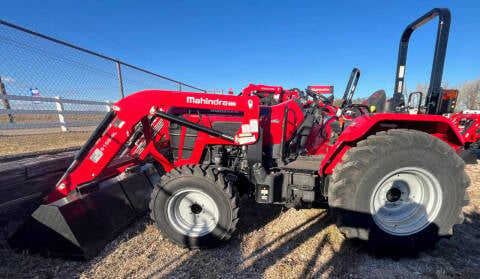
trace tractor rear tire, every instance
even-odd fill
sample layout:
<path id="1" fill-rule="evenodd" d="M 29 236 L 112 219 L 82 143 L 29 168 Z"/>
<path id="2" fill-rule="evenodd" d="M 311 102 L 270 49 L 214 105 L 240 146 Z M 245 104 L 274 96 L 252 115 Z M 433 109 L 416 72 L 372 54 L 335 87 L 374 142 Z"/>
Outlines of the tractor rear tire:
<path id="1" fill-rule="evenodd" d="M 239 209 L 237 192 L 230 182 L 226 181 L 222 173 L 210 168 L 197 165 L 190 165 L 176 168 L 165 174 L 153 190 L 150 203 L 151 217 L 155 222 L 162 235 L 172 242 L 180 246 L 193 249 L 213 246 L 229 239 L 236 229 Z"/>
<path id="2" fill-rule="evenodd" d="M 469 200 L 466 190 L 471 181 L 464 170 L 465 165 L 463 161 L 447 143 L 426 133 L 414 130 L 394 129 L 375 134 L 360 142 L 356 146 L 349 149 L 334 170 L 328 193 L 329 204 L 337 225 L 346 238 L 359 239 L 368 242 L 368 246 L 376 253 L 400 255 L 414 254 L 423 249 L 432 248 L 440 238 L 452 235 L 454 225 L 463 222 L 462 207 L 468 204 Z"/>

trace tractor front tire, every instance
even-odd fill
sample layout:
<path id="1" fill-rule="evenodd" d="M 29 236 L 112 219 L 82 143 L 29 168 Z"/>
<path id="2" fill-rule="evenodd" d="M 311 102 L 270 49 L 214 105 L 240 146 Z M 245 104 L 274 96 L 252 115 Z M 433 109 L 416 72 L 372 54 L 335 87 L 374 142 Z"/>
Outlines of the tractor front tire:
<path id="1" fill-rule="evenodd" d="M 354 238 L 366 241 L 374 252 L 399 255 L 416 253 L 420 250 L 433 247 L 440 238 L 450 236 L 454 225 L 463 222 L 462 207 L 470 202 L 466 190 L 471 181 L 464 170 L 465 164 L 448 144 L 426 133 L 414 130 L 394 129 L 375 134 L 360 142 L 356 146 L 349 149 L 334 170 L 328 192 L 328 200 L 337 225 L 346 238 Z"/>
<path id="2" fill-rule="evenodd" d="M 222 173 L 210 168 L 197 165 L 190 165 L 176 168 L 165 174 L 153 190 L 150 203 L 151 217 L 156 223 L 162 235 L 177 245 L 193 249 L 198 248 L 210 247 L 229 239 L 236 229 L 239 208 L 237 192 L 230 182 L 225 180 Z"/>

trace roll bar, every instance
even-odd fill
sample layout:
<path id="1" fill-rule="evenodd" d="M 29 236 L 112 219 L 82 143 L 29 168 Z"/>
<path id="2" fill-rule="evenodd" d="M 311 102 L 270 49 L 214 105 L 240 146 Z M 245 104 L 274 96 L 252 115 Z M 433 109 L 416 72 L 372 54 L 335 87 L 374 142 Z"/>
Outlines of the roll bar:
<path id="1" fill-rule="evenodd" d="M 441 85 L 445 59 L 451 20 L 451 14 L 448 8 L 435 8 L 425 14 L 407 26 L 402 35 L 400 40 L 397 66 L 397 70 L 394 90 L 394 94 L 392 100 L 392 107 L 394 110 L 405 105 L 404 98 L 402 93 L 404 85 L 405 70 L 407 58 L 408 46 L 411 35 L 415 30 L 438 16 L 439 17 L 435 47 L 431 73 L 430 83 L 425 103 L 426 110 L 425 114 L 437 114 L 440 107 L 441 95 Z"/>
<path id="2" fill-rule="evenodd" d="M 360 77 L 360 70 L 357 68 L 353 68 L 342 99 L 343 100 L 342 105 L 342 107 L 344 107 L 352 104 L 352 100 L 358 81 Z"/>

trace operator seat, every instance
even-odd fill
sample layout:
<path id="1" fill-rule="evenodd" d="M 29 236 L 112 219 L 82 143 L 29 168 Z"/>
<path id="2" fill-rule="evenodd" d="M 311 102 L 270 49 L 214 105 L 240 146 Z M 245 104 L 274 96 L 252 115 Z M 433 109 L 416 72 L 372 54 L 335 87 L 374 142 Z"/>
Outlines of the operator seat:
<path id="1" fill-rule="evenodd" d="M 375 111 L 379 113 L 385 112 L 386 96 L 386 94 L 384 90 L 379 90 L 375 92 L 363 103 L 369 107 L 374 106 L 375 106 L 376 110 Z"/>
<path id="2" fill-rule="evenodd" d="M 296 131 L 296 132 L 290 140 L 289 145 L 289 151 L 291 152 L 295 152 L 295 151 L 301 154 L 305 151 L 305 146 L 309 135 L 312 129 L 314 122 L 314 117 L 312 113 L 307 113 L 304 115 L 304 119 L 303 121 Z"/>
<path id="3" fill-rule="evenodd" d="M 270 122 L 277 127 L 275 128 L 269 128 L 274 130 L 280 128 L 283 134 L 283 123 L 285 116 L 285 111 L 288 115 L 288 117 L 293 117 L 287 122 L 288 132 L 284 135 L 286 136 L 284 144 L 285 144 L 284 151 L 277 150 L 281 153 L 276 155 L 273 151 L 275 158 L 282 158 L 285 151 L 290 154 L 298 154 L 304 152 L 307 139 L 314 124 L 314 120 L 315 118 L 312 111 L 305 108 L 299 99 L 295 98 L 277 105 L 269 106 L 260 106 L 265 108 L 269 108 L 271 112 L 271 119 L 282 120 L 277 122 Z M 304 119 L 298 123 L 296 119 L 300 119 Z M 288 110 L 286 111 L 287 106 Z"/>

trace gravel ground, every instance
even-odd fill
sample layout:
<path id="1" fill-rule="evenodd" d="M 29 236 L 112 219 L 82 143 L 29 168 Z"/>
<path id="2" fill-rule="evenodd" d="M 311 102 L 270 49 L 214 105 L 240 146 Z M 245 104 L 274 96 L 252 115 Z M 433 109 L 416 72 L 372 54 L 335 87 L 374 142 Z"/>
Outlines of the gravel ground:
<path id="1" fill-rule="evenodd" d="M 435 250 L 423 252 L 415 258 L 404 258 L 397 260 L 389 258 L 376 258 L 364 250 L 361 245 L 344 240 L 324 209 L 299 210 L 259 205 L 249 201 L 243 201 L 239 231 L 231 241 L 220 247 L 206 250 L 190 250 L 177 247 L 161 237 L 152 223 L 146 217 L 138 222 L 105 248 L 101 255 L 88 262 L 77 262 L 58 259 L 48 259 L 37 256 L 16 254 L 6 249 L 0 249 L 0 277 L 11 278 L 69 278 L 73 277 L 88 278 L 239 278 L 297 278 L 301 277 L 328 278 L 446 278 L 454 277 L 469 278 L 480 278 L 480 165 L 471 165 L 466 168 L 473 182 L 469 190 L 471 201 L 464 209 L 466 222 L 455 227 L 454 236 L 450 239 L 441 241 Z"/>

